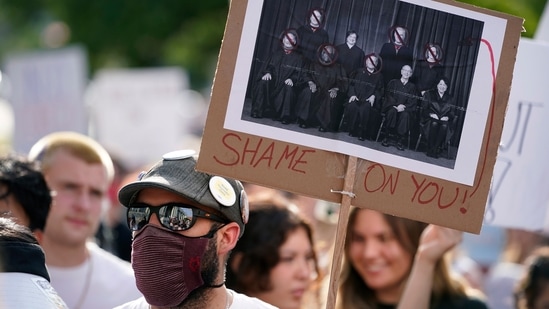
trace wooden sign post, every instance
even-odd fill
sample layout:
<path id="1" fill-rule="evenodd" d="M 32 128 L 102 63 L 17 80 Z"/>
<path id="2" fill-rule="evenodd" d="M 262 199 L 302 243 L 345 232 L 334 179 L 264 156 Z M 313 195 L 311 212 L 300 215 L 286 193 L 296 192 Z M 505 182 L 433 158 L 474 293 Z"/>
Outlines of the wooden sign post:
<path id="1" fill-rule="evenodd" d="M 339 217 L 334 247 L 334 253 L 344 252 L 345 240 L 346 232 L 348 223 L 348 219 L 353 197 L 354 199 L 353 189 L 356 173 L 355 175 L 357 161 L 357 157 L 350 156 L 348 161 L 347 170 L 344 183 L 343 191 L 341 192 L 342 196 L 342 200 L 340 206 Z M 326 304 L 326 308 L 334 308 L 337 298 L 337 293 L 339 284 L 339 276 L 343 254 L 333 254 L 330 277 L 330 282 L 327 301 Z"/>

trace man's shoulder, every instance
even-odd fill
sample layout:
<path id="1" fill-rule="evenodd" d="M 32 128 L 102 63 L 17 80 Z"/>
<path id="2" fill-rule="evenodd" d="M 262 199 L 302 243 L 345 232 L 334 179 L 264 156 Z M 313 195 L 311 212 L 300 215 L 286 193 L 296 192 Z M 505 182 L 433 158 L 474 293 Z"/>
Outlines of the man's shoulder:
<path id="1" fill-rule="evenodd" d="M 231 291 L 233 298 L 233 302 L 230 308 L 233 309 L 278 309 L 278 308 L 256 298 L 250 297 L 243 294 L 238 293 L 234 291 Z M 135 300 L 121 305 L 114 308 L 115 309 L 147 309 L 150 307 L 144 297 L 142 297 Z"/>
<path id="2" fill-rule="evenodd" d="M 243 294 L 230 290 L 233 295 L 233 302 L 230 308 L 233 309 L 242 309 L 246 308 L 261 309 L 276 309 L 278 308 L 257 298 L 247 296 L 247 295 Z"/>
<path id="3" fill-rule="evenodd" d="M 126 303 L 116 307 L 113 309 L 148 309 L 150 308 L 148 303 L 147 302 L 144 297 L 141 297 L 137 299 Z"/>

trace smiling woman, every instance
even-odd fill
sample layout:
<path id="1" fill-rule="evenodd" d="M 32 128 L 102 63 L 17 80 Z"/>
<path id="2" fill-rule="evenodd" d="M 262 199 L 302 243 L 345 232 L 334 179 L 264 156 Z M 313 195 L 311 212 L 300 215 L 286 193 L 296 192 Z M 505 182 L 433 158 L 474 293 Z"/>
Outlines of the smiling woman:
<path id="1" fill-rule="evenodd" d="M 354 207 L 350 214 L 345 246 L 345 259 L 342 270 L 337 308 L 353 309 L 376 308 L 386 309 L 403 308 L 451 308 L 455 309 L 466 308 L 486 309 L 487 307 L 474 291 L 460 280 L 450 274 L 450 267 L 444 255 L 452 246 L 442 248 L 443 238 L 434 236 L 434 231 L 442 231 L 439 227 L 429 226 L 425 223 L 389 215 L 372 210 Z M 426 271 L 418 271 L 419 266 L 430 264 L 431 277 Z M 428 303 L 427 307 L 420 305 L 418 301 L 422 296 L 422 303 Z M 412 287 L 405 286 L 407 281 L 412 282 Z M 437 248 L 436 254 L 433 253 L 433 248 Z"/>

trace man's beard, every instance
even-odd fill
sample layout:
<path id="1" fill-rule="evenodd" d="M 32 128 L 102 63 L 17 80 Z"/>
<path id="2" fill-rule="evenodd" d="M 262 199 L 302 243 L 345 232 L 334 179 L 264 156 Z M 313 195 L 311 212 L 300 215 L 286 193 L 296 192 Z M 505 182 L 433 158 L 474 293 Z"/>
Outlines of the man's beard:
<path id="1" fill-rule="evenodd" d="M 219 284 L 220 283 L 215 281 L 218 280 L 219 268 L 219 261 L 217 253 L 217 234 L 211 239 L 209 240 L 206 252 L 204 253 L 204 257 L 202 263 L 202 267 L 201 274 L 204 284 L 200 287 L 191 292 L 188 296 L 177 308 L 185 309 L 198 308 L 204 308 L 204 303 L 208 301 L 210 297 L 209 293 L 213 287 L 210 286 Z"/>

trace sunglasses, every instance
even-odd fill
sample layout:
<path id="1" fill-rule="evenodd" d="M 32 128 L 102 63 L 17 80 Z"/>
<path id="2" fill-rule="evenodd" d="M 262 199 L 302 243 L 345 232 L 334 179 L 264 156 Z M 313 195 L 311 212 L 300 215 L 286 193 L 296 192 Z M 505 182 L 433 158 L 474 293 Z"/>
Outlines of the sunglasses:
<path id="1" fill-rule="evenodd" d="M 204 211 L 193 206 L 181 203 L 170 203 L 158 206 L 153 206 L 143 203 L 133 203 L 127 210 L 127 224 L 131 231 L 138 231 L 148 223 L 152 213 L 156 214 L 162 226 L 172 231 L 184 231 L 189 229 L 195 224 L 197 217 L 204 218 L 223 223 L 227 223 L 229 221 L 222 217 Z"/>

